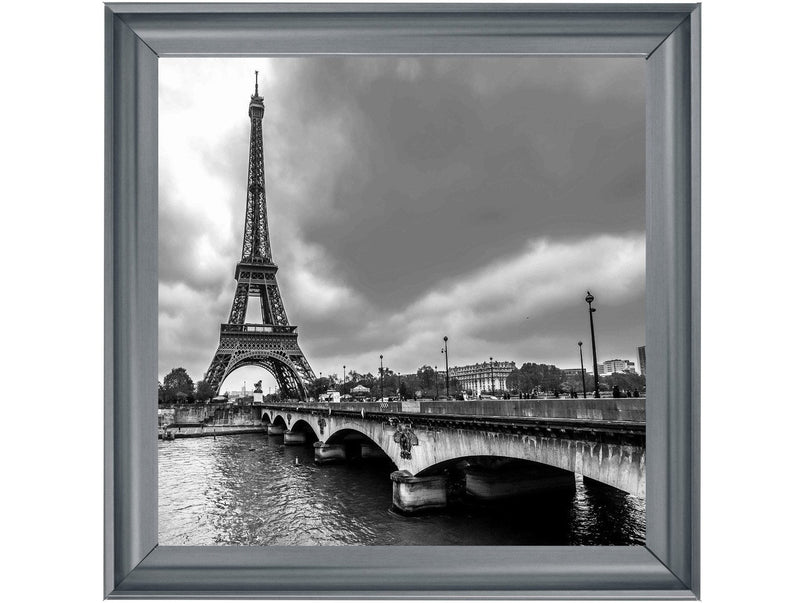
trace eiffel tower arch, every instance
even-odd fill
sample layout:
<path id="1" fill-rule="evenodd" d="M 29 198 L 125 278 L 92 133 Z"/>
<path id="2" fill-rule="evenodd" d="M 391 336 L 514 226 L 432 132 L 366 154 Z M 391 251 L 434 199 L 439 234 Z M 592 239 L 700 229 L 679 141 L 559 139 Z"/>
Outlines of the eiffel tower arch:
<path id="1" fill-rule="evenodd" d="M 314 374 L 298 343 L 297 327 L 289 324 L 276 279 L 277 265 L 273 262 L 268 229 L 264 168 L 262 122 L 264 111 L 263 97 L 259 96 L 255 72 L 255 89 L 250 102 L 248 114 L 251 121 L 247 194 L 244 233 L 241 259 L 236 265 L 234 277 L 237 283 L 228 322 L 221 324 L 219 345 L 204 379 L 217 393 L 230 372 L 245 366 L 257 366 L 268 370 L 276 380 L 283 398 L 305 399 L 307 391 L 314 378 Z M 261 323 L 245 323 L 246 311 L 250 301 L 258 301 L 261 305 Z"/>

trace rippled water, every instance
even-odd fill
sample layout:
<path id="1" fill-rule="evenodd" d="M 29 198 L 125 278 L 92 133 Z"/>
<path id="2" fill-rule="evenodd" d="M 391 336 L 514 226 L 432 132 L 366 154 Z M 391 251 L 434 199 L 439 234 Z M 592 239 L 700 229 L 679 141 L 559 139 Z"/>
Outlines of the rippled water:
<path id="1" fill-rule="evenodd" d="M 281 438 L 256 434 L 159 442 L 159 543 L 163 545 L 360 545 L 614 545 L 643 544 L 645 535 L 645 501 L 577 476 L 575 493 L 549 493 L 532 500 L 486 508 L 468 505 L 453 506 L 443 512 L 419 517 L 403 517 L 390 510 L 392 488 L 389 474 L 395 467 L 389 462 L 351 462 L 346 464 L 321 466 L 314 464 L 312 448 L 283 445 Z"/>

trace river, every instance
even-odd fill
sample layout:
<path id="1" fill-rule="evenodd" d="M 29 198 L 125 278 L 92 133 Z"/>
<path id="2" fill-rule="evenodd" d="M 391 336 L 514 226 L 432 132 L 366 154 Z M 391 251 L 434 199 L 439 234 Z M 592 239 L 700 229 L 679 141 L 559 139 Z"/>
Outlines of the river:
<path id="1" fill-rule="evenodd" d="M 469 504 L 452 506 L 440 513 L 408 518 L 391 511 L 392 486 L 389 476 L 395 465 L 389 462 L 366 461 L 324 466 L 315 465 L 313 448 L 283 445 L 281 438 L 255 434 L 159 441 L 159 544 L 164 545 L 642 545 L 645 537 L 645 501 L 615 489 L 576 476 L 576 492 L 549 492 L 536 498 L 487 508 Z"/>

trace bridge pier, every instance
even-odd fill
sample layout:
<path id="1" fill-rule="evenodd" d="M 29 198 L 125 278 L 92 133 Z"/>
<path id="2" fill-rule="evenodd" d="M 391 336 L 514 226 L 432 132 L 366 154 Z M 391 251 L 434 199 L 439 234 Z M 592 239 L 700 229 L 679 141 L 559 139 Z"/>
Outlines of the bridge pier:
<path id="1" fill-rule="evenodd" d="M 315 462 L 319 464 L 326 464 L 342 462 L 346 461 L 346 449 L 344 445 L 340 444 L 326 444 L 323 442 L 319 441 L 314 444 L 315 454 Z"/>
<path id="2" fill-rule="evenodd" d="M 395 509 L 405 514 L 413 514 L 429 510 L 444 508 L 447 504 L 447 488 L 446 477 L 442 475 L 423 477 L 414 477 L 408 470 L 394 471 L 390 476 L 393 483 L 393 505 Z"/>
<path id="3" fill-rule="evenodd" d="M 467 495 L 479 501 L 492 502 L 517 496 L 532 495 L 541 492 L 561 489 L 574 490 L 575 486 L 575 475 L 571 472 L 546 466 L 536 469 L 530 468 L 524 469 L 496 471 L 481 467 L 475 467 L 467 468 L 465 475 L 465 490 Z"/>
<path id="4" fill-rule="evenodd" d="M 302 445 L 306 443 L 306 437 L 305 433 L 301 432 L 284 431 L 284 445 Z"/>
<path id="5" fill-rule="evenodd" d="M 266 433 L 269 435 L 284 435 L 285 430 L 282 426 L 276 425 L 268 425 L 266 428 Z"/>

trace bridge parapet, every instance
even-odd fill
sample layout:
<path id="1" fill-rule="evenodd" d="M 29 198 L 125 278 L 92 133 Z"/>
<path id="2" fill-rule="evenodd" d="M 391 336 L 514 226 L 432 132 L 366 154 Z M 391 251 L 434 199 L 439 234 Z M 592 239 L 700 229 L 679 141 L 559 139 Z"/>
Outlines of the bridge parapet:
<path id="1" fill-rule="evenodd" d="M 645 398 L 596 399 L 530 399 L 526 400 L 416 401 L 388 402 L 312 403 L 282 403 L 266 405 L 281 408 L 298 406 L 311 409 L 327 409 L 358 412 L 377 412 L 401 414 L 456 415 L 483 417 L 513 417 L 543 419 L 564 419 L 645 423 Z"/>

